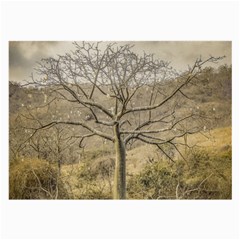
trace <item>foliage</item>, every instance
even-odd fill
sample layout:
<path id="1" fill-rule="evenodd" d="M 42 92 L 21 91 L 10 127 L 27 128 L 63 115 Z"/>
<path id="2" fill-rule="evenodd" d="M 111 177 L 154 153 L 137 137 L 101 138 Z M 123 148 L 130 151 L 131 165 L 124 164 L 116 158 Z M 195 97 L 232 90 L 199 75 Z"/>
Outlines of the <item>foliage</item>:
<path id="1" fill-rule="evenodd" d="M 188 153 L 187 162 L 179 159 L 174 163 L 164 160 L 149 162 L 140 172 L 133 175 L 129 175 L 127 179 L 127 187 L 128 199 L 231 199 L 231 146 L 226 146 L 214 152 L 198 149 L 194 149 Z M 58 198 L 66 199 L 70 198 L 66 185 L 71 185 L 75 192 L 75 199 L 112 199 L 113 174 L 114 168 L 114 160 L 110 156 L 102 158 L 99 151 L 96 149 L 96 153 L 86 154 L 87 157 L 80 163 L 78 168 L 74 170 L 72 177 L 77 180 L 74 182 L 70 179 L 70 183 L 65 177 L 59 179 L 57 184 L 57 168 L 53 165 L 43 160 L 33 159 L 25 159 L 22 161 L 13 161 L 10 165 L 10 199 L 53 199 L 56 195 L 56 186 L 58 186 Z M 41 183 L 40 187 L 38 177 Z"/>
<path id="2" fill-rule="evenodd" d="M 169 164 L 164 161 L 154 162 L 153 164 L 147 165 L 145 169 L 128 180 L 128 197 L 131 199 L 231 199 L 231 149 L 215 154 L 211 154 L 205 151 L 196 149 L 190 153 L 187 158 L 187 163 L 180 159 L 174 164 Z"/>
<path id="3" fill-rule="evenodd" d="M 128 188 L 128 192 L 129 198 L 136 199 L 163 199 L 171 197 L 175 193 L 171 190 L 176 186 L 177 182 L 177 177 L 176 172 L 173 171 L 173 167 L 164 162 L 156 162 L 156 163 L 148 165 L 138 174 L 134 176 L 129 179 Z"/>
<path id="4" fill-rule="evenodd" d="M 43 160 L 35 159 L 21 159 L 23 160 L 13 161 L 10 165 L 10 175 L 9 182 L 10 186 L 9 191 L 9 198 L 12 199 L 68 199 L 69 197 L 64 185 L 61 179 L 59 178 L 57 168 L 51 164 Z"/>

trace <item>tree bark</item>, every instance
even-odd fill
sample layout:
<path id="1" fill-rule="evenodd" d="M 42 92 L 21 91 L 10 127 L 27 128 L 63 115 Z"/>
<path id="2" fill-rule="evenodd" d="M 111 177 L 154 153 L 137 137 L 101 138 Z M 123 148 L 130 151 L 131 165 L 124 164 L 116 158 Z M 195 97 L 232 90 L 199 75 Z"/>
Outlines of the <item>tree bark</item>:
<path id="1" fill-rule="evenodd" d="M 116 155 L 115 165 L 114 184 L 113 198 L 116 199 L 126 199 L 126 152 L 124 143 L 122 139 L 121 138 L 119 131 L 119 126 L 118 124 L 114 126 L 115 149 Z"/>

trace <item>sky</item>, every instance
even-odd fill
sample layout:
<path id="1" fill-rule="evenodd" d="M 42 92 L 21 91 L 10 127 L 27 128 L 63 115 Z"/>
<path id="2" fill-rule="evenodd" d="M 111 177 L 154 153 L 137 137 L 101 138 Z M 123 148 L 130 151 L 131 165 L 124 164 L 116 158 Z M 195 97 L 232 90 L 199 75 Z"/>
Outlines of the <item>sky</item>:
<path id="1" fill-rule="evenodd" d="M 214 65 L 216 67 L 223 64 L 231 64 L 232 57 L 231 50 L 231 42 L 227 41 L 138 41 L 136 42 L 117 42 L 117 44 L 121 45 L 125 43 L 129 43 L 134 45 L 133 49 L 135 52 L 140 54 L 144 52 L 149 53 L 153 53 L 155 57 L 166 61 L 170 61 L 173 68 L 182 71 L 188 68 L 188 65 L 192 65 L 196 59 L 201 56 L 203 60 L 211 55 L 215 57 L 222 56 L 226 56 L 218 65 Z M 55 57 L 59 54 L 60 55 L 67 53 L 74 49 L 72 42 L 52 41 L 13 41 L 9 43 L 9 80 L 11 81 L 23 83 L 25 80 L 29 80 L 31 73 L 34 73 L 34 67 L 36 66 L 36 62 L 41 60 L 42 58 L 51 57 Z"/>

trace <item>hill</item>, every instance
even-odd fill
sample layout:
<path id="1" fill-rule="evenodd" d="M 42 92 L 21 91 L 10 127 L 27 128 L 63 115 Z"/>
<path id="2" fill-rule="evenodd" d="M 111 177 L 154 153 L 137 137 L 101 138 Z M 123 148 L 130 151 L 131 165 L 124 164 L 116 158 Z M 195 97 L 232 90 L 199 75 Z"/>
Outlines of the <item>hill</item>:
<path id="1" fill-rule="evenodd" d="M 175 131 L 198 128 L 197 134 L 188 134 L 175 140 L 178 150 L 168 144 L 163 145 L 163 149 L 171 158 L 167 157 L 156 146 L 150 146 L 140 142 L 132 141 L 127 147 L 126 163 L 127 167 L 128 194 L 130 198 L 159 199 L 167 199 L 185 198 L 189 199 L 202 198 L 231 198 L 231 66 L 222 66 L 217 69 L 205 68 L 197 79 L 193 82 L 171 102 L 152 115 L 153 119 L 166 115 L 170 108 L 175 108 L 174 119 L 166 118 L 166 125 L 164 121 L 160 127 L 163 128 L 176 118 L 192 113 L 198 116 L 190 121 L 184 121 Z M 115 160 L 113 144 L 106 141 L 96 136 L 89 141 L 82 141 L 82 136 L 88 134 L 88 131 L 80 126 L 55 126 L 34 133 L 34 128 L 40 125 L 59 120 L 64 121 L 82 121 L 93 125 L 103 132 L 112 135 L 112 130 L 104 126 L 96 126 L 91 110 L 65 99 L 71 96 L 66 95 L 63 99 L 56 96 L 56 88 L 51 86 L 38 88 L 31 86 L 22 87 L 18 84 L 10 82 L 9 88 L 10 154 L 10 164 L 20 164 L 28 160 L 26 166 L 31 163 L 31 159 L 36 159 L 44 161 L 43 172 L 46 166 L 45 162 L 55 167 L 52 171 L 58 171 L 63 181 L 64 197 L 68 192 L 69 198 L 80 199 L 111 198 L 113 181 L 113 175 Z M 168 82 L 163 82 L 153 88 L 152 84 L 144 85 L 138 93 L 135 100 L 130 103 L 134 106 L 143 106 L 148 100 L 149 92 L 161 91 L 158 101 L 177 84 L 179 79 L 175 79 Z M 129 126 L 133 129 L 137 118 L 139 122 L 144 122 L 149 115 L 139 114 L 130 114 L 124 119 L 127 131 Z M 99 93 L 94 96 L 94 101 L 102 103 L 111 112 L 111 107 L 114 103 L 113 99 Z M 100 120 L 106 120 L 104 113 L 97 109 Z M 91 90 L 88 84 L 82 84 L 82 88 Z M 159 125 L 155 125 L 147 129 L 154 130 Z M 218 192 L 213 191 L 212 186 L 216 187 Z M 156 183 L 163 180 L 163 184 Z M 15 169 L 12 173 L 17 173 Z"/>

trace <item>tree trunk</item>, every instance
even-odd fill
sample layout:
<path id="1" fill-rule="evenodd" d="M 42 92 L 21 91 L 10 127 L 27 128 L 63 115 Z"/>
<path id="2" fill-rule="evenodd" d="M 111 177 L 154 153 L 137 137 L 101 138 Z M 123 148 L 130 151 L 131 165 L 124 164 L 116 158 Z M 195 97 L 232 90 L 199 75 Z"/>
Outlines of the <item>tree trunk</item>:
<path id="1" fill-rule="evenodd" d="M 118 124 L 114 127 L 115 147 L 116 156 L 115 165 L 114 184 L 113 198 L 116 199 L 125 199 L 126 197 L 126 157 L 125 146 L 123 142 L 119 133 L 119 126 Z"/>

